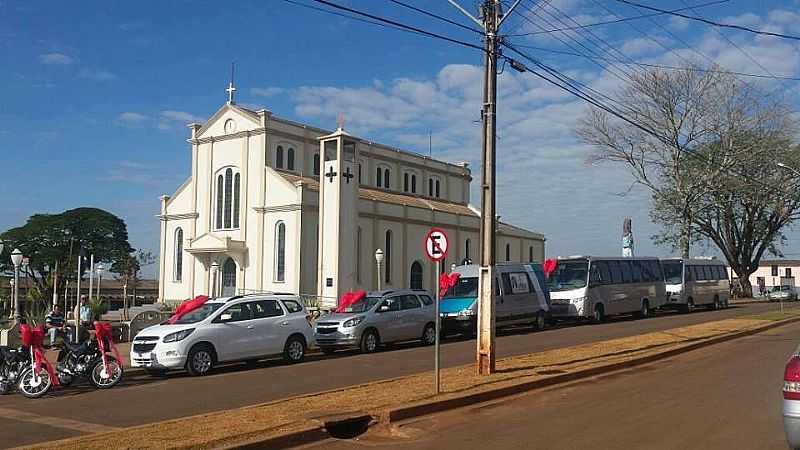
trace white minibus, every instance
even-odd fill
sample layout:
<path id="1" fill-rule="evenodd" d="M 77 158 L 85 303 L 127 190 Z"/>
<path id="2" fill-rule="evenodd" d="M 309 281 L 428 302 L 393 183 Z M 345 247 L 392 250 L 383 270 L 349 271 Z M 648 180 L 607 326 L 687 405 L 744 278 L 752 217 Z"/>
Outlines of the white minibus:
<path id="1" fill-rule="evenodd" d="M 597 322 L 601 322 L 609 315 L 633 313 L 642 318 L 649 316 L 666 302 L 666 292 L 661 264 L 657 258 L 649 257 L 606 257 L 578 256 L 558 259 L 555 270 L 548 279 L 551 295 L 551 313 L 554 318 L 590 318 Z"/>
<path id="2" fill-rule="evenodd" d="M 721 260 L 711 259 L 692 259 L 671 258 L 660 261 L 664 270 L 668 301 L 664 307 L 678 309 L 683 312 L 689 312 L 697 306 L 702 306 L 712 309 L 724 308 L 728 306 L 730 295 L 730 284 L 725 264 Z"/>

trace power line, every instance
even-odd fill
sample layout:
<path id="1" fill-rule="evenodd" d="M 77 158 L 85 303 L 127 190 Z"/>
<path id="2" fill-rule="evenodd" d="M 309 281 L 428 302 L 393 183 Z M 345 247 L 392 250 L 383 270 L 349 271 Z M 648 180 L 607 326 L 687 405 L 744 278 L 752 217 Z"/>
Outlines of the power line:
<path id="1" fill-rule="evenodd" d="M 483 47 L 474 44 L 431 32 L 399 22 L 357 10 L 325 0 L 311 0 L 311 1 L 354 14 L 371 19 L 370 23 L 380 22 L 380 26 L 388 25 L 392 28 L 411 32 L 433 38 L 442 40 L 459 45 L 479 50 L 483 52 L 485 51 Z M 345 15 L 321 8 L 318 8 L 292 0 L 283 0 L 285 2 L 314 9 L 328 13 L 346 17 L 356 20 L 360 18 Z"/>
<path id="2" fill-rule="evenodd" d="M 670 11 L 638 3 L 628 0 L 615 0 L 615 1 L 637 7 L 645 9 L 675 16 L 690 20 L 701 22 L 710 25 L 723 28 L 729 28 L 761 35 L 776 37 L 794 40 L 800 40 L 800 36 L 791 35 L 760 30 L 747 27 L 741 25 L 721 23 L 702 18 L 688 15 L 677 12 Z"/>
<path id="3" fill-rule="evenodd" d="M 402 2 L 398 0 L 387 0 L 396 4 L 423 14 L 436 19 L 456 26 L 479 34 L 483 35 L 483 32 L 474 28 L 455 21 L 433 13 L 409 4 Z"/>
<path id="4" fill-rule="evenodd" d="M 640 61 L 627 62 L 617 59 L 601 57 L 595 57 L 576 52 L 571 52 L 523 44 L 515 43 L 516 47 L 529 49 L 569 56 L 574 56 L 596 61 L 613 62 L 626 65 L 632 65 L 649 68 L 654 68 L 670 70 L 686 70 L 686 67 L 673 66 L 660 64 L 638 62 Z M 794 77 L 774 75 L 763 75 L 724 70 L 706 69 L 695 67 L 691 69 L 699 72 L 725 74 L 747 77 L 782 80 L 795 81 L 800 81 L 800 78 Z"/>
<path id="5" fill-rule="evenodd" d="M 592 27 L 614 24 L 620 23 L 628 21 L 664 15 L 665 13 L 657 12 L 659 13 L 653 13 L 627 17 L 623 17 L 618 19 L 598 22 L 571 27 L 559 28 L 541 31 L 515 34 L 507 34 L 504 36 L 512 37 L 516 37 L 536 35 L 556 32 L 573 30 L 581 28 L 584 29 Z M 693 6 L 689 6 L 672 10 L 669 12 L 678 12 L 688 10 L 695 8 L 707 7 L 729 2 L 731 0 L 719 0 L 698 4 Z"/>

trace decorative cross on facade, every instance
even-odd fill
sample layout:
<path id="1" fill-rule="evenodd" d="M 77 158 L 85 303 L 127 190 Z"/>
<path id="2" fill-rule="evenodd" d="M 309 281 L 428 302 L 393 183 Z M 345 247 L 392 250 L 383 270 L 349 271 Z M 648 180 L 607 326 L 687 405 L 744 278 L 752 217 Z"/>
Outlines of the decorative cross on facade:
<path id="1" fill-rule="evenodd" d="M 346 172 L 342 175 L 346 180 L 347 184 L 349 184 L 350 180 L 350 179 L 354 178 L 354 176 L 351 172 L 349 167 L 347 167 Z"/>
<path id="2" fill-rule="evenodd" d="M 344 129 L 345 121 L 344 114 L 340 112 L 337 116 L 337 127 L 339 130 L 343 130 Z"/>
<path id="3" fill-rule="evenodd" d="M 334 173 L 333 167 L 331 165 L 329 172 L 325 174 L 325 178 L 326 176 L 332 184 L 334 178 L 338 175 L 335 171 Z"/>

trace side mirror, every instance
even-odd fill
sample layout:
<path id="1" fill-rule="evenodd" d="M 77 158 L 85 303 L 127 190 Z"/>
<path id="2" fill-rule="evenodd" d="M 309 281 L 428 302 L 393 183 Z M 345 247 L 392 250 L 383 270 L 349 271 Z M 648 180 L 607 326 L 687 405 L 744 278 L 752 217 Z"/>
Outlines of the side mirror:
<path id="1" fill-rule="evenodd" d="M 219 320 L 221 322 L 228 322 L 232 320 L 232 315 L 229 313 L 224 313 L 220 315 Z"/>

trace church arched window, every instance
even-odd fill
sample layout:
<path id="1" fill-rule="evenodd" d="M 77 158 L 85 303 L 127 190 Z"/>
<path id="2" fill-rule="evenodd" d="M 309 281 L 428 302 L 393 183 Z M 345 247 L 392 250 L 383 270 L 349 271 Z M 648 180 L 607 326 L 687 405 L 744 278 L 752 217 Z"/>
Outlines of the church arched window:
<path id="1" fill-rule="evenodd" d="M 428 195 L 431 197 L 435 196 L 434 195 L 434 182 L 433 178 L 429 178 L 428 189 Z"/>
<path id="2" fill-rule="evenodd" d="M 216 229 L 223 229 L 223 212 L 224 190 L 224 177 L 221 173 L 217 178 L 217 188 L 216 211 Z"/>
<path id="3" fill-rule="evenodd" d="M 287 169 L 291 171 L 295 170 L 295 149 L 290 147 L 287 151 Z"/>
<path id="4" fill-rule="evenodd" d="M 240 174 L 236 173 L 234 176 L 233 197 L 233 228 L 239 228 L 240 222 Z"/>
<path id="5" fill-rule="evenodd" d="M 534 250 L 533 246 L 529 246 L 529 262 L 533 262 L 534 260 Z"/>
<path id="6" fill-rule="evenodd" d="M 224 202 L 224 208 L 223 212 L 224 216 L 224 228 L 228 229 L 232 227 L 232 219 L 233 187 L 233 173 L 232 169 L 228 168 L 225 172 L 225 182 L 224 193 L 225 197 Z"/>
<path id="7" fill-rule="evenodd" d="M 385 234 L 385 251 L 384 249 L 385 256 L 384 260 L 385 272 L 385 283 L 391 283 L 392 257 L 392 230 L 387 230 Z M 388 169 L 386 172 L 388 173 Z"/>
<path id="8" fill-rule="evenodd" d="M 423 269 L 421 263 L 417 261 L 414 261 L 411 266 L 410 271 L 410 289 L 423 289 Z"/>
<path id="9" fill-rule="evenodd" d="M 471 241 L 469 238 L 465 240 L 465 259 L 469 260 L 470 258 L 470 251 Z"/>
<path id="10" fill-rule="evenodd" d="M 313 169 L 313 173 L 316 177 L 320 175 L 320 156 L 318 153 L 314 155 L 313 161 L 314 165 Z"/>
<path id="11" fill-rule="evenodd" d="M 384 170 L 384 187 L 387 189 L 391 188 L 390 187 L 390 172 L 388 168 Z"/>
<path id="12" fill-rule="evenodd" d="M 240 173 L 234 168 L 225 168 L 217 175 L 216 196 L 216 218 L 215 229 L 235 229 L 240 227 L 240 214 L 241 204 L 240 200 L 241 182 Z"/>
<path id="13" fill-rule="evenodd" d="M 376 170 L 376 186 L 378 187 L 382 187 L 382 170 L 379 166 Z"/>
<path id="14" fill-rule="evenodd" d="M 411 176 L 411 193 L 416 194 L 417 189 L 416 188 L 416 176 L 417 175 L 413 174 Z"/>
<path id="15" fill-rule="evenodd" d="M 507 243 L 505 247 L 505 259 L 506 261 L 510 261 L 511 260 L 510 251 L 510 244 Z"/>
<path id="16" fill-rule="evenodd" d="M 438 180 L 435 180 L 435 197 L 438 198 L 440 197 L 440 180 L 436 179 Z"/>
<path id="17" fill-rule="evenodd" d="M 403 190 L 405 192 L 409 192 L 409 173 L 404 173 L 404 177 Z"/>
<path id="18" fill-rule="evenodd" d="M 181 228 L 177 228 L 175 232 L 174 259 L 174 273 L 173 280 L 176 282 L 182 282 L 183 254 L 183 232 Z"/>
<path id="19" fill-rule="evenodd" d="M 283 154 L 284 150 L 282 146 L 279 145 L 276 150 L 276 158 L 275 167 L 279 169 L 283 169 Z"/>
<path id="20" fill-rule="evenodd" d="M 276 223 L 275 232 L 275 282 L 281 282 L 285 281 L 285 269 L 286 263 L 285 244 L 286 246 L 285 237 L 285 224 L 282 220 Z"/>

